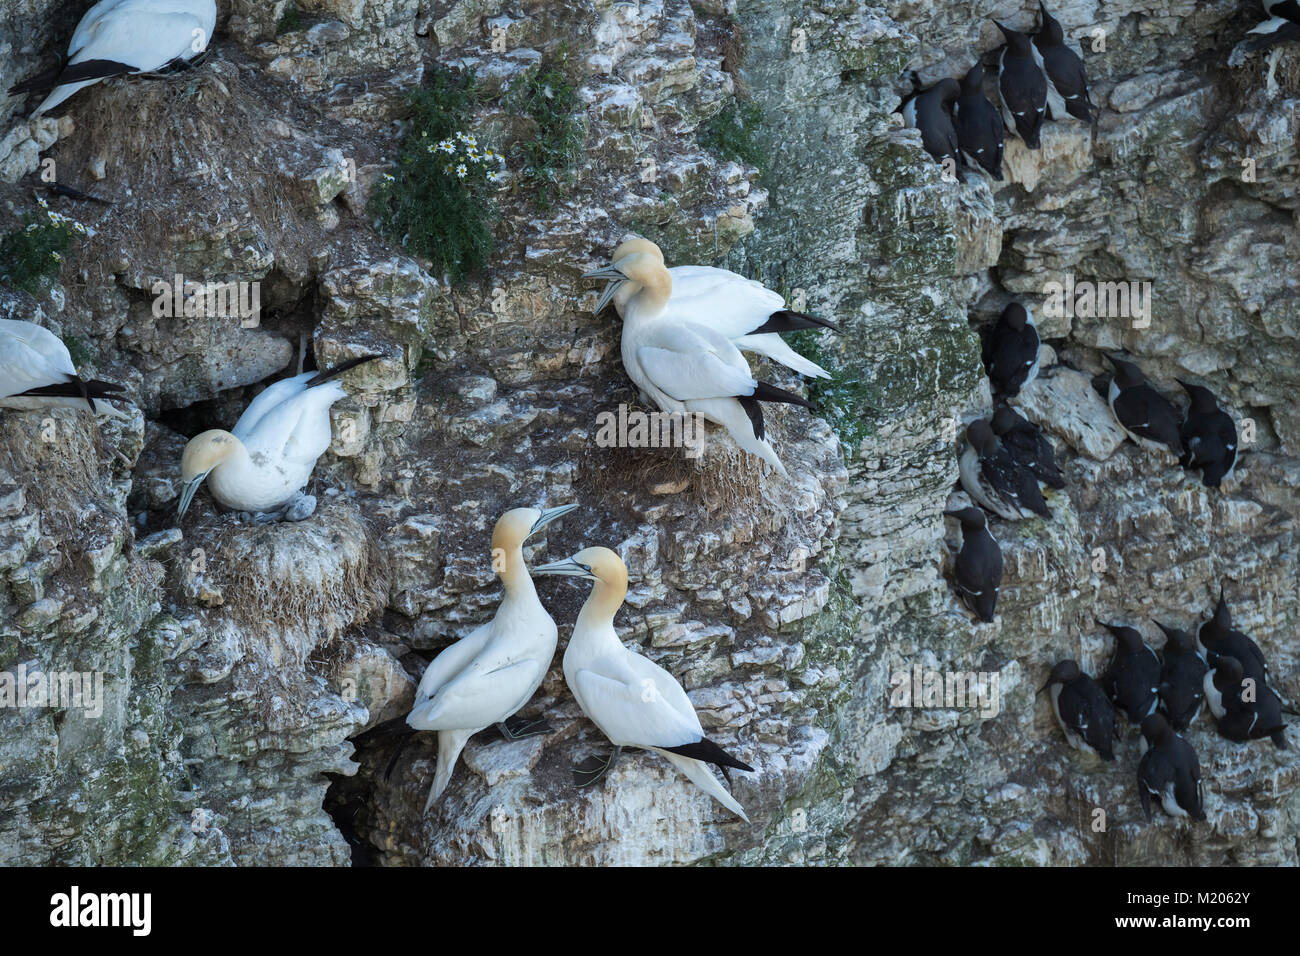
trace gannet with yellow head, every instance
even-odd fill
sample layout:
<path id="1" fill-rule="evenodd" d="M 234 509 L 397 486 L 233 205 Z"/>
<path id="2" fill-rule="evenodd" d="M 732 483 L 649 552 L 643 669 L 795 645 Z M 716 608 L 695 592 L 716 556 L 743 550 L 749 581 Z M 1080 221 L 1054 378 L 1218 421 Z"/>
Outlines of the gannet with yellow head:
<path id="1" fill-rule="evenodd" d="M 753 772 L 753 768 L 735 758 L 707 739 L 692 705 L 680 684 L 666 669 L 624 647 L 612 623 L 627 593 L 628 572 L 617 553 L 605 547 L 590 547 L 564 560 L 536 567 L 532 574 L 578 577 L 595 583 L 591 594 L 579 614 L 562 663 L 568 687 L 588 717 L 615 745 L 614 753 L 594 771 L 575 771 L 580 785 L 588 785 L 604 775 L 625 747 L 649 748 L 667 759 L 697 786 L 749 823 L 743 808 L 713 774 L 707 763 Z"/>
<path id="2" fill-rule="evenodd" d="M 597 312 L 625 285 L 631 290 L 624 307 L 621 352 L 625 368 L 646 399 L 670 414 L 695 412 L 726 428 L 739 447 L 764 459 L 785 478 L 789 475 L 766 437 L 760 401 L 780 402 L 812 407 L 805 398 L 755 379 L 737 345 L 705 321 L 697 321 L 666 310 L 674 288 L 671 275 L 655 252 L 648 249 L 627 254 L 608 267 L 589 273 L 585 277 L 612 280 L 602 296 Z"/>
<path id="3" fill-rule="evenodd" d="M 125 414 L 111 406 L 105 399 L 125 400 L 115 394 L 123 390 L 122 386 L 99 380 L 85 381 L 80 377 L 66 346 L 53 332 L 32 322 L 17 320 L 0 320 L 0 406 L 22 410 L 62 406 L 83 408 L 88 406 L 95 414 L 126 418 Z"/>
<path id="4" fill-rule="evenodd" d="M 438 765 L 425 806 L 426 812 L 447 786 L 460 753 L 470 737 L 493 724 L 499 724 L 504 735 L 513 740 L 550 729 L 538 720 L 519 728 L 509 728 L 505 722 L 529 701 L 546 675 L 557 644 L 557 627 L 539 600 L 523 556 L 523 542 L 577 507 L 576 503 L 543 510 L 523 507 L 506 512 L 496 523 L 491 541 L 493 567 L 503 582 L 504 596 L 493 619 L 442 651 L 425 669 L 407 723 L 417 731 L 438 731 Z"/>
<path id="5" fill-rule="evenodd" d="M 665 315 L 706 324 L 727 337 L 741 350 L 766 356 L 805 376 L 830 378 L 822 367 L 796 352 L 780 338 L 780 333 L 812 328 L 824 328 L 839 332 L 839 328 L 829 321 L 787 309 L 784 297 L 759 283 L 724 269 L 706 266 L 681 265 L 667 268 L 673 284 Z M 611 260 L 613 264 L 633 255 L 646 255 L 664 263 L 662 251 L 653 241 L 634 237 L 618 245 Z M 597 313 L 611 300 L 620 317 L 624 317 L 627 303 L 637 290 L 634 284 L 613 279 L 606 288 Z"/>
<path id="6" fill-rule="evenodd" d="M 308 372 L 273 384 L 261 392 L 244 411 L 232 431 L 213 429 L 191 438 L 183 453 L 181 466 L 184 485 L 179 504 L 179 516 L 183 516 L 205 478 L 213 497 L 226 508 L 253 513 L 258 521 L 282 517 L 299 521 L 313 513 L 316 499 L 299 493 L 308 481 L 319 457 L 328 449 L 332 437 L 329 408 L 347 394 L 336 377 L 359 364 L 382 356 L 367 355 L 348 361 L 328 371 Z"/>

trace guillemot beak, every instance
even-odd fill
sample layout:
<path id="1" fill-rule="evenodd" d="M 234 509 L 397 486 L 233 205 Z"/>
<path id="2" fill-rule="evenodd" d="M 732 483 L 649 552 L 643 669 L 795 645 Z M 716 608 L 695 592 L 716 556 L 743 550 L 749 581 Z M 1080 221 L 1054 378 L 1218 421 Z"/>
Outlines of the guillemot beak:
<path id="1" fill-rule="evenodd" d="M 577 561 L 571 557 L 532 568 L 533 576 L 542 575 L 576 577 L 594 581 L 600 580 L 592 572 L 590 567 Z"/>
<path id="2" fill-rule="evenodd" d="M 576 509 L 579 505 L 575 503 L 541 510 L 540 515 L 530 530 L 528 536 L 530 537 L 538 532 L 555 520 Z"/>

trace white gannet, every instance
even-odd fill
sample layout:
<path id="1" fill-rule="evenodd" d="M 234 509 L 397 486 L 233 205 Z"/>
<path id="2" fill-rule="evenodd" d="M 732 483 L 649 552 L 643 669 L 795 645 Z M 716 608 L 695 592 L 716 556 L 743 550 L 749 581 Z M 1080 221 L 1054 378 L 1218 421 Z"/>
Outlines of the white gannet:
<path id="1" fill-rule="evenodd" d="M 615 746 L 613 754 L 594 771 L 574 771 L 582 786 L 593 783 L 608 771 L 625 746 L 654 750 L 678 768 L 693 783 L 749 823 L 745 810 L 712 773 L 707 763 L 753 772 L 753 768 L 734 758 L 705 737 L 697 715 L 683 688 L 667 670 L 623 646 L 612 624 L 627 592 L 627 569 L 621 558 L 608 548 L 592 546 L 566 559 L 534 568 L 533 575 L 573 576 L 596 582 L 591 594 L 579 614 L 562 661 L 566 682 L 584 712 Z"/>
<path id="2" fill-rule="evenodd" d="M 826 320 L 786 309 L 784 297 L 759 283 L 723 268 L 685 265 L 667 268 L 673 284 L 665 315 L 707 324 L 730 339 L 741 350 L 763 355 L 805 376 L 825 378 L 831 377 L 822 367 L 796 352 L 781 338 L 779 333 L 815 328 L 826 328 L 840 333 L 839 327 Z M 595 311 L 599 313 L 611 299 L 619 316 L 624 319 L 627 303 L 637 290 L 635 284 L 613 279 L 607 287 Z M 614 265 L 627 256 L 646 253 L 664 264 L 662 250 L 650 240 L 636 237 L 619 244 L 611 260 Z"/>
<path id="3" fill-rule="evenodd" d="M 98 380 L 86 381 L 80 378 L 66 345 L 49 330 L 30 322 L 18 320 L 0 320 L 0 407 L 30 409 L 54 406 L 89 407 L 96 414 L 123 418 L 127 417 L 103 399 L 119 397 L 115 393 L 123 391 L 122 386 Z"/>
<path id="4" fill-rule="evenodd" d="M 82 17 L 69 43 L 67 62 L 10 88 L 10 96 L 48 89 L 52 91 L 31 114 L 36 116 L 56 107 L 82 88 L 113 76 L 151 72 L 195 58 L 206 50 L 215 27 L 217 15 L 215 0 L 100 0 Z"/>
<path id="5" fill-rule="evenodd" d="M 625 368 L 646 399 L 670 414 L 695 412 L 726 428 L 739 447 L 765 460 L 785 478 L 789 475 L 766 437 L 760 401 L 792 403 L 811 408 L 811 403 L 802 397 L 756 379 L 738 348 L 726 335 L 709 325 L 707 316 L 698 321 L 665 310 L 672 293 L 672 277 L 662 261 L 647 251 L 625 256 L 611 266 L 589 273 L 585 277 L 613 280 L 602 296 L 602 305 L 615 295 L 619 282 L 634 287 L 626 303 L 620 349 Z"/>
<path id="6" fill-rule="evenodd" d="M 332 439 L 329 408 L 347 394 L 335 377 L 359 364 L 382 356 L 368 355 L 347 361 L 329 371 L 309 372 L 274 383 L 259 394 L 245 410 L 231 432 L 213 428 L 190 439 L 182 456 L 183 491 L 179 502 L 179 516 L 183 516 L 205 477 L 214 498 L 229 509 L 253 513 L 256 522 L 279 519 L 302 520 L 314 512 L 315 498 L 299 493 L 308 481 L 318 458 L 327 450 Z"/>
<path id="7" fill-rule="evenodd" d="M 414 705 L 405 722 L 416 731 L 438 731 L 437 770 L 424 808 L 426 812 L 447 786 L 459 755 L 471 736 L 496 723 L 507 738 L 516 739 L 549 730 L 542 721 L 533 721 L 520 730 L 508 727 L 505 722 L 529 701 L 546 675 L 557 644 L 557 627 L 539 600 L 522 553 L 524 542 L 551 522 L 578 507 L 572 504 L 543 510 L 521 508 L 508 511 L 496 522 L 491 541 L 493 566 L 502 580 L 505 594 L 494 618 L 442 651 L 425 669 L 418 688 Z"/>

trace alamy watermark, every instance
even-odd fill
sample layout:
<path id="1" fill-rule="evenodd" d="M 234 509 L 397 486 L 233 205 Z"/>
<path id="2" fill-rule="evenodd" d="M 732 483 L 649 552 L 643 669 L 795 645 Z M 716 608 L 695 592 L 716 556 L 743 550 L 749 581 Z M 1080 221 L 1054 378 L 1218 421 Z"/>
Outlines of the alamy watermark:
<path id="1" fill-rule="evenodd" d="M 896 671 L 891 677 L 890 706 L 927 709 L 978 709 L 981 719 L 992 719 L 1000 713 L 1000 672 L 947 671 L 927 670 L 917 661 L 910 670 Z"/>
<path id="2" fill-rule="evenodd" d="M 13 671 L 0 671 L 0 710 L 33 708 L 70 710 L 74 709 L 83 710 L 87 718 L 98 719 L 104 714 L 104 676 L 102 672 L 45 671 L 35 668 L 29 670 L 27 663 L 22 663 Z"/>
<path id="3" fill-rule="evenodd" d="M 260 325 L 260 282 L 254 281 L 206 282 L 188 281 L 180 274 L 176 274 L 172 283 L 160 279 L 154 283 L 151 289 L 155 297 L 152 309 L 154 317 L 219 318 L 239 318 L 241 327 L 254 328 Z"/>
<path id="4" fill-rule="evenodd" d="M 706 439 L 705 417 L 699 412 L 687 413 L 646 412 L 620 404 L 617 412 L 603 411 L 597 414 L 595 442 L 599 448 L 651 448 L 684 447 L 688 458 L 698 458 L 704 451 Z"/>
<path id="5" fill-rule="evenodd" d="M 1045 297 L 1043 309 L 1045 315 L 1054 318 L 1131 318 L 1133 330 L 1150 328 L 1152 312 L 1152 282 L 1148 280 L 1110 281 L 1075 280 L 1073 273 L 1066 273 L 1064 283 L 1052 281 L 1045 283 L 1042 290 Z"/>

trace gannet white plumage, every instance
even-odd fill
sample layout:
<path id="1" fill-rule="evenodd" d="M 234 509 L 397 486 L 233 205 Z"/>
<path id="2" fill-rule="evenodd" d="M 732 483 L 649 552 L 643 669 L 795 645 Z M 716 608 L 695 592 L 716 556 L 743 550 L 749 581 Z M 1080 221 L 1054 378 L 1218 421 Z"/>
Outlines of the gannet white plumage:
<path id="1" fill-rule="evenodd" d="M 760 401 L 770 401 L 812 406 L 805 398 L 755 379 L 739 348 L 704 315 L 697 319 L 666 309 L 672 294 L 672 277 L 662 261 L 647 250 L 622 257 L 612 265 L 586 274 L 586 278 L 610 279 L 596 311 L 616 295 L 622 283 L 633 288 L 625 304 L 621 348 L 624 367 L 645 398 L 670 414 L 695 412 L 726 428 L 739 447 L 765 460 L 785 478 L 789 474 L 766 438 Z"/>
<path id="2" fill-rule="evenodd" d="M 493 724 L 501 724 L 503 732 L 511 739 L 528 736 L 529 732 L 507 730 L 505 721 L 528 703 L 546 675 L 557 644 L 557 627 L 539 600 L 521 550 L 525 541 L 556 519 L 578 507 L 572 504 L 544 510 L 521 508 L 508 511 L 496 522 L 491 543 L 494 567 L 502 581 L 505 594 L 494 618 L 442 651 L 427 667 L 420 681 L 413 708 L 405 721 L 416 731 L 438 731 L 438 765 L 425 806 L 426 812 L 447 786 L 459 756 L 470 737 Z M 534 733 L 543 725 L 538 721 L 528 730 Z"/>
<path id="3" fill-rule="evenodd" d="M 51 91 L 31 115 L 36 116 L 55 108 L 79 90 L 109 77 L 155 71 L 176 63 L 193 59 L 205 51 L 211 39 L 217 16 L 215 0 L 100 0 L 81 19 L 68 46 L 68 62 L 11 87 L 8 93 L 16 95 L 47 89 Z"/>
<path id="4" fill-rule="evenodd" d="M 98 380 L 86 381 L 80 377 L 65 344 L 49 330 L 34 323 L 20 320 L 0 320 L 0 407 L 27 409 L 58 406 L 89 407 L 95 414 L 126 418 L 124 414 L 105 401 L 123 390 L 122 386 Z"/>
<path id="5" fill-rule="evenodd" d="M 307 484 L 318 458 L 329 448 L 332 435 L 328 408 L 347 394 L 336 376 L 379 355 L 367 355 L 348 361 L 328 371 L 309 372 L 274 383 L 259 394 L 245 410 L 231 432 L 213 428 L 190 439 L 182 456 L 183 491 L 179 502 L 179 516 L 183 516 L 205 478 L 214 499 L 230 509 L 253 513 L 259 521 L 282 516 L 275 511 L 289 505 L 282 517 L 300 521 L 314 511 L 315 499 L 298 493 Z"/>
<path id="6" fill-rule="evenodd" d="M 729 755 L 706 737 L 692 705 L 680 683 L 665 669 L 624 646 L 612 624 L 627 592 L 628 570 L 620 557 L 608 548 L 591 546 L 564 560 L 536 567 L 532 574 L 571 576 L 595 582 L 592 593 L 580 611 L 562 662 L 567 685 L 585 713 L 616 747 L 614 753 L 595 772 L 581 772 L 588 784 L 604 775 L 625 746 L 650 749 L 667 759 L 697 786 L 749 823 L 743 808 L 713 774 L 707 763 L 753 772 L 753 768 Z"/>
<path id="7" fill-rule="evenodd" d="M 741 350 L 763 355 L 807 377 L 830 378 L 830 374 L 820 366 L 796 352 L 780 337 L 780 333 L 812 328 L 826 328 L 839 333 L 839 327 L 823 319 L 789 310 L 782 295 L 757 282 L 725 269 L 706 266 L 682 265 L 667 268 L 673 285 L 665 310 L 665 317 L 675 316 L 706 324 L 727 337 Z M 620 317 L 625 318 L 626 304 L 637 291 L 635 284 L 614 279 L 607 287 L 595 311 L 599 313 L 611 299 Z M 662 250 L 650 240 L 635 237 L 620 244 L 611 260 L 614 264 L 631 255 L 646 254 L 664 263 Z"/>

